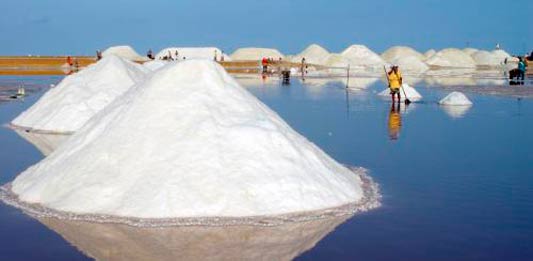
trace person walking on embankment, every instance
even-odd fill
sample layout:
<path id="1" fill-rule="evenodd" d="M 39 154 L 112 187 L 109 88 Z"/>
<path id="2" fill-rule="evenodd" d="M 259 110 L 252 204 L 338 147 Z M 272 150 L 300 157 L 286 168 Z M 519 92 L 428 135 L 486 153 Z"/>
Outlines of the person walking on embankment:
<path id="1" fill-rule="evenodd" d="M 393 65 L 391 69 L 388 73 L 388 83 L 393 105 L 395 102 L 395 95 L 398 99 L 398 103 L 400 103 L 401 102 L 400 89 L 402 85 L 402 80 L 403 82 L 402 76 L 397 65 Z"/>

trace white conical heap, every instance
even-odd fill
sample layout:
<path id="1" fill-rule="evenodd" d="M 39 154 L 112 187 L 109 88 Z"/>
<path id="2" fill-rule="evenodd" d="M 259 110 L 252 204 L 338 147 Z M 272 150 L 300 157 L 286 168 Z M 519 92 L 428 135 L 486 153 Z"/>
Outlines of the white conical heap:
<path id="1" fill-rule="evenodd" d="M 97 115 L 49 156 L 17 177 L 12 184 L 12 190 L 23 202 L 40 204 L 49 208 L 76 213 L 101 214 L 130 217 L 151 218 L 190 217 L 236 217 L 280 214 L 325 209 L 363 200 L 362 179 L 350 170 L 338 163 L 294 130 L 275 113 L 238 84 L 221 66 L 211 61 L 191 60 L 168 65 L 157 71 L 142 84 L 136 86 Z"/>
<path id="2" fill-rule="evenodd" d="M 432 56 L 426 60 L 426 63 L 431 66 L 437 67 L 460 68 L 475 68 L 476 64 L 472 57 L 467 53 L 459 49 L 453 48 L 448 48 L 440 51 L 436 53 Z"/>
<path id="3" fill-rule="evenodd" d="M 377 54 L 372 51 L 364 45 L 351 45 L 342 52 L 341 55 L 346 58 L 350 61 L 350 65 L 356 66 L 375 67 L 379 67 L 383 66 L 386 62 Z"/>
<path id="4" fill-rule="evenodd" d="M 330 54 L 326 49 L 319 45 L 315 44 L 310 44 L 307 48 L 297 55 L 292 57 L 290 61 L 298 63 L 301 62 L 302 58 L 305 58 L 307 63 L 318 64 L 324 64 L 325 62 L 328 58 Z"/>
<path id="5" fill-rule="evenodd" d="M 103 57 L 116 56 L 132 61 L 148 61 L 149 59 L 148 57 L 139 55 L 131 46 L 125 45 L 121 45 L 123 46 L 113 46 L 106 49 L 102 54 Z"/>
<path id="6" fill-rule="evenodd" d="M 401 58 L 413 56 L 416 57 L 421 60 L 425 59 L 425 56 L 412 48 L 405 46 L 395 46 L 390 48 L 383 53 L 382 52 L 381 56 L 385 61 L 389 62 L 393 62 L 393 61 Z"/>
<path id="7" fill-rule="evenodd" d="M 282 53 L 275 49 L 267 48 L 246 47 L 248 48 L 240 48 L 233 52 L 230 56 L 232 60 L 260 60 L 263 58 L 272 58 L 276 60 L 280 58 L 285 59 L 285 57 Z"/>
<path id="8" fill-rule="evenodd" d="M 222 52 L 222 50 L 216 47 L 170 47 L 163 49 L 156 54 L 155 59 L 163 59 L 164 57 L 168 57 L 174 59 L 180 60 L 187 59 L 203 59 L 214 60 L 216 56 L 217 61 L 221 61 L 223 56 L 225 61 L 230 61 L 231 59 L 228 55 Z"/>
<path id="9" fill-rule="evenodd" d="M 441 105 L 452 106 L 470 106 L 473 104 L 472 103 L 464 94 L 460 92 L 454 91 L 449 94 L 444 98 L 439 101 L 440 106 Z"/>
<path id="10" fill-rule="evenodd" d="M 121 95 L 133 85 L 143 80 L 149 71 L 140 65 L 115 56 L 109 56 L 75 74 L 68 76 L 64 79 L 56 86 L 47 92 L 33 105 L 12 121 L 12 125 L 36 130 L 54 132 L 73 132 L 80 128 L 83 124 L 117 97 Z"/>

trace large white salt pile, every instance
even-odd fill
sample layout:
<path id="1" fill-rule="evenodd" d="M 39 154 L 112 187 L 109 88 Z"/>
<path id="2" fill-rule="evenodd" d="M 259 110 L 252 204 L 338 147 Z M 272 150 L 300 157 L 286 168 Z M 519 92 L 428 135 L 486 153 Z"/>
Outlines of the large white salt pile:
<path id="1" fill-rule="evenodd" d="M 143 66 L 151 71 L 154 71 L 159 69 L 164 66 L 168 64 L 168 62 L 167 61 L 157 60 L 154 60 L 150 61 L 143 63 Z"/>
<path id="2" fill-rule="evenodd" d="M 252 60 L 256 61 L 260 60 L 265 57 L 268 58 L 272 58 L 276 60 L 280 58 L 285 59 L 284 55 L 282 53 L 275 49 L 265 48 L 260 48 L 250 47 L 248 48 L 240 48 L 233 52 L 230 57 L 234 60 Z"/>
<path id="3" fill-rule="evenodd" d="M 341 55 L 342 54 L 330 53 L 325 60 L 324 65 L 331 67 L 339 67 L 346 68 L 350 64 L 350 60 Z"/>
<path id="4" fill-rule="evenodd" d="M 488 67 L 494 67 L 501 66 L 506 58 L 502 59 L 492 53 L 487 51 L 481 50 L 471 55 L 475 62 L 476 62 L 477 66 Z"/>
<path id="5" fill-rule="evenodd" d="M 503 61 L 507 58 L 511 58 L 511 55 L 505 51 L 500 49 L 498 50 L 494 50 L 491 52 L 493 56 L 502 61 Z"/>
<path id="6" fill-rule="evenodd" d="M 291 61 L 296 63 L 300 63 L 303 57 L 304 58 L 305 58 L 307 63 L 318 64 L 324 64 L 325 62 L 328 58 L 330 53 L 324 48 L 321 46 L 316 44 L 312 44 L 307 47 L 307 48 L 297 55 L 291 57 Z"/>
<path id="7" fill-rule="evenodd" d="M 476 64 L 472 57 L 466 53 L 461 50 L 453 48 L 448 48 L 440 51 L 435 54 L 426 60 L 426 63 L 431 66 L 438 67 L 461 68 L 475 68 Z"/>
<path id="8" fill-rule="evenodd" d="M 15 126 L 44 131 L 57 132 L 73 132 L 77 130 L 86 123 L 86 121 L 102 109 L 117 97 L 121 95 L 133 85 L 143 80 L 148 72 L 143 66 L 123 59 L 115 56 L 110 56 L 104 58 L 95 64 L 91 65 L 77 73 L 66 77 L 55 87 L 46 92 L 35 104 L 21 114 L 11 122 Z"/>
<path id="9" fill-rule="evenodd" d="M 115 46 L 107 48 L 106 50 L 102 52 L 102 57 L 116 56 L 132 61 L 139 61 L 139 62 L 151 60 L 148 57 L 142 56 L 137 53 L 131 46 L 125 45 L 123 46 Z"/>
<path id="10" fill-rule="evenodd" d="M 170 64 L 157 71 L 148 79 L 128 92 L 108 106 L 48 157 L 25 171 L 13 181 L 11 190 L 25 203 L 38 203 L 48 208 L 76 213 L 104 214 L 126 217 L 153 218 L 188 217 L 235 217 L 282 214 L 330 208 L 363 201 L 363 182 L 360 176 L 337 162 L 294 130 L 275 113 L 242 87 L 219 64 L 205 60 L 190 60 Z"/>
<path id="11" fill-rule="evenodd" d="M 346 58 L 350 61 L 350 65 L 358 66 L 373 67 L 380 67 L 386 64 L 386 63 L 380 56 L 369 49 L 363 45 L 352 45 L 344 50 L 341 55 Z"/>
<path id="12" fill-rule="evenodd" d="M 170 56 L 172 59 L 176 59 L 180 60 L 184 58 L 189 59 L 203 59 L 214 60 L 215 56 L 219 62 L 223 56 L 225 61 L 229 61 L 232 59 L 221 51 L 219 48 L 213 47 L 170 47 L 162 50 L 157 53 L 155 57 L 157 59 L 162 59 L 166 56 Z M 179 55 L 176 58 L 176 52 Z"/>
<path id="13" fill-rule="evenodd" d="M 381 54 L 381 57 L 386 61 L 390 63 L 391 63 L 395 60 L 402 58 L 414 56 L 420 60 L 422 60 L 425 58 L 424 55 L 409 47 L 405 46 L 395 46 L 390 48 Z"/>
<path id="14" fill-rule="evenodd" d="M 441 105 L 450 106 L 470 106 L 473 104 L 472 103 L 464 94 L 460 92 L 454 91 L 439 101 L 440 106 Z"/>
<path id="15" fill-rule="evenodd" d="M 403 90 L 400 90 L 400 95 L 401 101 L 404 101 L 406 97 L 411 101 L 419 101 L 423 98 L 422 97 L 416 90 L 416 89 L 412 87 L 405 83 L 401 86 Z M 389 97 L 391 96 L 389 87 L 377 94 L 380 96 L 383 97 Z M 404 93 L 405 90 L 405 95 Z"/>
<path id="16" fill-rule="evenodd" d="M 468 55 L 472 55 L 477 52 L 481 50 L 474 48 L 464 48 L 463 51 L 464 52 L 468 54 Z"/>
<path id="17" fill-rule="evenodd" d="M 430 49 L 424 53 L 424 58 L 425 60 L 431 57 L 435 54 L 436 54 L 436 51 L 434 49 Z"/>
<path id="18" fill-rule="evenodd" d="M 430 68 L 424 63 L 425 57 L 415 50 L 409 47 L 403 46 L 396 46 L 391 48 L 390 48 L 381 55 L 384 60 L 392 64 L 397 65 L 401 68 L 401 70 L 406 72 L 421 73 L 428 70 Z"/>

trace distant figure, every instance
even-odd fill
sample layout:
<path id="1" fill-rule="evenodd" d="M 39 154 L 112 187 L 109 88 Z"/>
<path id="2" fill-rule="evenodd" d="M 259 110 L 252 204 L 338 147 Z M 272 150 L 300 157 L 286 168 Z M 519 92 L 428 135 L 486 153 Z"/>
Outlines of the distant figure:
<path id="1" fill-rule="evenodd" d="M 394 105 L 395 101 L 395 95 L 396 95 L 398 99 L 398 103 L 400 103 L 401 99 L 400 93 L 400 89 L 402 85 L 403 81 L 402 76 L 397 65 L 393 65 L 391 70 L 388 73 L 388 85 L 390 89 L 390 93 L 392 98 L 392 102 Z"/>
<path id="2" fill-rule="evenodd" d="M 79 70 L 79 63 L 77 58 L 74 58 L 73 62 L 74 70 L 77 71 Z"/>
<path id="3" fill-rule="evenodd" d="M 224 53 L 225 52 L 221 51 L 221 60 L 220 58 L 221 62 L 224 62 Z"/>
<path id="4" fill-rule="evenodd" d="M 214 53 L 214 60 L 216 63 L 217 59 L 217 50 L 215 50 Z"/>
<path id="5" fill-rule="evenodd" d="M 525 76 L 527 68 L 527 64 L 526 63 L 522 57 L 519 57 L 518 69 L 519 71 L 518 79 L 521 80 L 521 83 L 522 85 L 525 79 Z"/>
<path id="6" fill-rule="evenodd" d="M 170 50 L 168 52 L 168 59 L 170 60 L 174 60 Z"/>
<path id="7" fill-rule="evenodd" d="M 183 59 L 184 60 L 188 59 L 184 56 Z"/>
<path id="8" fill-rule="evenodd" d="M 101 60 L 102 58 L 102 54 L 100 50 L 97 50 L 96 53 L 96 57 L 97 61 Z"/>
<path id="9" fill-rule="evenodd" d="M 67 64 L 70 66 L 74 65 L 73 64 L 72 57 L 71 56 L 67 56 L 67 60 L 66 58 L 67 62 Z"/>
<path id="10" fill-rule="evenodd" d="M 262 71 L 263 73 L 267 73 L 268 69 L 268 64 L 269 62 L 267 58 L 265 57 L 263 57 L 262 60 Z"/>
<path id="11" fill-rule="evenodd" d="M 306 60 L 304 56 L 301 61 L 301 68 L 300 68 L 302 75 L 303 76 L 305 72 L 306 64 Z"/>
<path id="12" fill-rule="evenodd" d="M 533 52 L 532 50 L 528 58 L 527 59 L 527 60 L 532 61 L 533 61 Z"/>
<path id="13" fill-rule="evenodd" d="M 497 43 L 495 48 L 496 50 L 500 50 L 500 45 L 501 44 Z"/>
<path id="14" fill-rule="evenodd" d="M 147 53 L 147 57 L 152 60 L 154 60 L 154 58 L 153 53 L 151 49 L 149 49 Z"/>
<path id="15" fill-rule="evenodd" d="M 179 54 L 177 50 L 175 52 L 175 60 L 179 60 Z"/>

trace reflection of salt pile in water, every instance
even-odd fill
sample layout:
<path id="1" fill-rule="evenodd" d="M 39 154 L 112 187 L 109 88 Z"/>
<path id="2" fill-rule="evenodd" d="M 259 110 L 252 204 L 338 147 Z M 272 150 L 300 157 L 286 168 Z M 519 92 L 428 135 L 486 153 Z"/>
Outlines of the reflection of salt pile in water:
<path id="1" fill-rule="evenodd" d="M 154 61 L 150 61 L 143 63 L 143 66 L 151 71 L 153 71 L 157 70 L 162 67 L 169 63 L 168 62 L 160 60 L 152 60 Z"/>
<path id="2" fill-rule="evenodd" d="M 291 61 L 296 63 L 300 63 L 302 60 L 302 58 L 305 58 L 307 63 L 318 64 L 324 64 L 328 57 L 330 53 L 324 48 L 316 44 L 312 44 L 307 47 L 307 48 L 297 55 L 291 57 Z"/>
<path id="3" fill-rule="evenodd" d="M 461 85 L 465 85 L 469 86 L 476 85 L 476 81 L 473 77 L 473 74 L 477 71 L 473 68 L 468 69 L 450 69 L 432 70 L 427 72 L 424 79 L 427 84 L 430 85 L 453 86 Z"/>
<path id="4" fill-rule="evenodd" d="M 454 118 L 458 118 L 463 117 L 473 104 L 464 94 L 460 92 L 454 91 L 446 96 L 446 97 L 440 100 L 439 103 L 443 109 L 450 117 Z"/>
<path id="5" fill-rule="evenodd" d="M 25 130 L 14 129 L 17 134 L 22 137 L 26 140 L 31 143 L 45 156 L 47 156 L 55 150 L 58 146 L 66 141 L 71 135 L 57 134 L 48 134 L 31 132 L 23 131 Z"/>
<path id="6" fill-rule="evenodd" d="M 472 103 L 464 94 L 460 92 L 454 91 L 446 96 L 446 97 L 440 100 L 439 103 L 440 105 L 453 106 L 468 106 L 472 105 Z"/>
<path id="7" fill-rule="evenodd" d="M 102 109 L 117 97 L 121 95 L 134 84 L 143 80 L 148 71 L 140 65 L 114 56 L 104 58 L 100 61 L 75 74 L 68 76 L 64 79 L 58 85 L 47 92 L 33 105 L 12 121 L 13 125 L 21 127 L 54 132 L 72 132 L 83 126 L 87 120 Z"/>
<path id="8" fill-rule="evenodd" d="M 252 60 L 257 61 L 262 59 L 263 58 L 272 58 L 276 60 L 280 58 L 284 59 L 286 57 L 276 49 L 264 48 L 258 48 L 250 47 L 248 48 L 240 48 L 231 54 L 231 59 L 236 60 Z"/>
<path id="9" fill-rule="evenodd" d="M 400 90 L 401 97 L 401 101 L 404 101 L 406 97 L 405 96 L 411 101 L 419 101 L 423 98 L 422 97 L 415 89 L 407 84 L 403 83 L 402 88 L 404 90 Z M 385 97 L 390 97 L 391 96 L 389 87 L 377 94 L 380 96 Z M 405 90 L 405 94 L 404 96 L 404 92 Z"/>
<path id="10" fill-rule="evenodd" d="M 214 60 L 216 54 L 216 60 L 220 61 L 223 55 L 225 61 L 232 60 L 218 48 L 214 47 L 170 47 L 162 50 L 156 54 L 155 59 L 162 59 L 165 57 L 169 57 L 173 59 L 184 59 L 182 58 L 191 59 L 203 59 Z M 177 53 L 179 57 L 176 57 L 176 53 Z"/>
<path id="11" fill-rule="evenodd" d="M 426 63 L 431 66 L 438 67 L 465 68 L 475 68 L 476 64 L 472 57 L 466 53 L 461 50 L 453 48 L 447 48 L 449 49 L 444 49 L 438 52 L 426 60 Z"/>
<path id="12" fill-rule="evenodd" d="M 370 68 L 380 68 L 387 63 L 377 54 L 373 52 L 364 45 L 352 45 L 344 50 L 341 55 L 349 61 L 351 66 L 362 66 Z"/>
<path id="13" fill-rule="evenodd" d="M 139 55 L 131 46 L 124 45 L 126 46 L 115 46 L 107 48 L 102 54 L 102 57 L 116 56 L 132 61 L 148 61 L 149 59 L 150 58 Z"/>
<path id="14" fill-rule="evenodd" d="M 368 186 L 362 173 L 357 174 L 338 163 L 287 125 L 281 118 L 244 89 L 216 63 L 203 60 L 192 60 L 167 65 L 142 84 L 137 86 L 108 106 L 47 158 L 24 172 L 15 179 L 11 188 L 21 202 L 36 203 L 52 209 L 80 214 L 111 215 L 117 217 L 159 218 L 200 217 L 238 217 L 285 214 L 325 209 L 356 203 L 349 211 L 363 210 L 375 206 L 374 197 L 368 197 Z"/>
<path id="15" fill-rule="evenodd" d="M 401 46 L 396 46 L 391 48 L 390 48 L 381 55 L 384 60 L 392 64 L 397 65 L 403 70 L 401 71 L 420 73 L 425 71 L 430 68 L 424 63 L 425 57 L 421 54 L 413 49 L 409 47 Z"/>
<path id="16" fill-rule="evenodd" d="M 294 222 L 272 227 L 250 226 L 186 226 L 155 228 L 134 227 L 118 224 L 107 224 L 62 220 L 47 218 L 39 218 L 40 222 L 60 235 L 66 240 L 87 255 L 96 260 L 116 261 L 121 260 L 133 261 L 138 260 L 229 260 L 292 260 L 305 251 L 310 249 L 337 226 L 346 220 L 345 216 L 304 222 Z"/>

